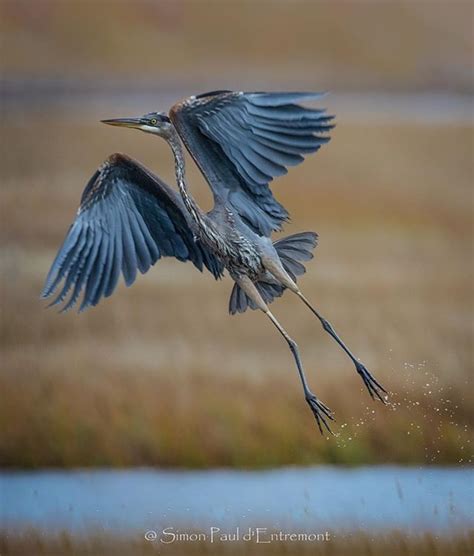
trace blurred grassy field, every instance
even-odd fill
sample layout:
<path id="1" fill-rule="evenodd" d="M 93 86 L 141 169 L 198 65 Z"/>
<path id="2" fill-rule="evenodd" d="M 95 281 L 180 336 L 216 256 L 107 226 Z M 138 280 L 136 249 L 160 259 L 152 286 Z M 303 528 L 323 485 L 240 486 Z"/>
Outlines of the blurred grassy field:
<path id="1" fill-rule="evenodd" d="M 39 78 L 120 79 L 168 84 L 169 80 L 206 83 L 233 88 L 251 84 L 251 88 L 280 84 L 293 84 L 313 88 L 356 90 L 373 89 L 398 91 L 429 89 L 472 91 L 472 2 L 462 0 L 429 2 L 408 0 L 384 2 L 365 1 L 299 0 L 286 1 L 214 0 L 67 0 L 2 0 L 0 7 L 1 48 L 4 53 L 0 65 L 10 77 L 27 75 Z"/>
<path id="2" fill-rule="evenodd" d="M 57 536 L 45 536 L 37 532 L 31 531 L 18 536 L 12 535 L 0 536 L 0 547 L 2 554 L 17 555 L 32 555 L 73 554 L 79 556 L 91 555 L 95 556 L 122 555 L 147 555 L 160 553 L 168 556 L 179 555 L 205 556 L 210 555 L 294 555 L 331 556 L 360 555 L 369 556 L 373 555 L 422 556 L 471 556 L 474 543 L 473 531 L 445 537 L 427 533 L 411 536 L 395 531 L 390 533 L 374 535 L 363 533 L 356 533 L 345 536 L 331 536 L 329 541 L 311 542 L 273 542 L 269 544 L 257 544 L 253 542 L 219 542 L 214 544 L 203 542 L 178 542 L 167 545 L 145 541 L 144 539 L 124 539 L 110 538 L 103 534 L 79 539 L 65 533 Z"/>
<path id="3" fill-rule="evenodd" d="M 7 146 L 2 152 L 1 227 L 2 312 L 1 325 L 2 351 L 1 390 L 8 393 L 0 405 L 0 463 L 4 466 L 154 465 L 196 467 L 219 466 L 259 466 L 319 462 L 362 463 L 389 462 L 442 464 L 471 462 L 472 389 L 468 388 L 472 365 L 472 128 L 468 125 L 361 124 L 339 122 L 329 146 L 273 185 L 278 197 L 290 210 L 294 223 L 286 231 L 316 230 L 321 241 L 301 288 L 384 385 L 394 393 L 389 409 L 371 402 L 353 368 L 299 300 L 287 293 L 272 308 L 299 344 L 313 390 L 336 412 L 336 439 L 321 439 L 305 402 L 288 348 L 263 316 L 255 312 L 232 318 L 227 315 L 230 279 L 218 282 L 187 265 L 166 259 L 128 290 L 121 286 L 112 298 L 84 314 L 57 315 L 38 299 L 44 276 L 75 212 L 83 186 L 98 165 L 111 151 L 128 152 L 173 184 L 172 161 L 165 145 L 142 134 L 112 130 L 98 124 L 73 124 L 45 115 L 2 126 Z M 193 191 L 203 206 L 210 207 L 210 195 L 196 169 L 190 165 L 189 177 Z"/>

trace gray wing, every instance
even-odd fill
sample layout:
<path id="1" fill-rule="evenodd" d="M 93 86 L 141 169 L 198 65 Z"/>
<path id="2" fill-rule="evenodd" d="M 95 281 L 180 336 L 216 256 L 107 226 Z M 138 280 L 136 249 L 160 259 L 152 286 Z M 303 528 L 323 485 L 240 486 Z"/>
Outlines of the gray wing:
<path id="1" fill-rule="evenodd" d="M 229 202 L 252 229 L 262 235 L 270 235 L 272 231 L 280 230 L 283 224 L 288 218 L 288 212 L 272 195 L 269 184 L 273 178 L 287 173 L 287 167 L 302 163 L 305 154 L 316 152 L 321 146 L 329 141 L 327 133 L 333 126 L 332 122 L 333 116 L 327 115 L 324 109 L 313 109 L 300 106 L 296 103 L 321 98 L 321 93 L 250 93 L 223 91 L 216 91 L 187 99 L 173 107 L 170 112 L 170 117 L 188 149 L 212 188 L 215 198 Z"/>
<path id="2" fill-rule="evenodd" d="M 222 265 L 205 248 L 195 241 L 186 210 L 179 195 L 137 162 L 122 154 L 114 154 L 109 157 L 94 174 L 84 190 L 77 215 L 50 269 L 42 294 L 44 298 L 49 297 L 63 284 L 51 306 L 64 301 L 70 295 L 62 310 L 67 310 L 75 304 L 82 291 L 84 293 L 80 311 L 97 304 L 101 298 L 112 295 L 122 273 L 127 287 L 134 283 L 138 270 L 143 274 L 162 256 L 172 256 L 181 261 L 191 261 L 201 272 L 204 264 L 217 278 L 222 274 Z"/>

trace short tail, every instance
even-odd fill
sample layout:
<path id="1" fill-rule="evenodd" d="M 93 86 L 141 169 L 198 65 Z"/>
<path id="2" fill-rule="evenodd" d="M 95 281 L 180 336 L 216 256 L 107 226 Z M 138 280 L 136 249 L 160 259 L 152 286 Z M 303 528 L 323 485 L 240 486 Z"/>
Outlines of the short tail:
<path id="1" fill-rule="evenodd" d="M 298 277 L 307 271 L 302 263 L 313 258 L 312 250 L 317 246 L 318 236 L 315 232 L 302 232 L 281 239 L 273 243 L 283 266 L 286 271 L 295 282 Z M 258 309 L 255 304 L 236 283 L 234 285 L 229 302 L 229 312 L 232 314 L 245 312 L 249 308 L 253 310 Z M 270 283 L 263 279 L 255 283 L 256 287 L 263 299 L 267 304 L 271 303 L 275 298 L 282 296 L 286 288 L 279 283 Z"/>

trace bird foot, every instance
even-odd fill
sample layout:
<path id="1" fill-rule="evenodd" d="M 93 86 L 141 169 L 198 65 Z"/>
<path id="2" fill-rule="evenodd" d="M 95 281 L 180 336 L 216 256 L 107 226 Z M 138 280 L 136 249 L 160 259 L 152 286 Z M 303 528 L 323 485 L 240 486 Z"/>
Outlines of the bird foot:
<path id="1" fill-rule="evenodd" d="M 309 391 L 306 395 L 306 400 L 310 407 L 314 415 L 319 429 L 321 434 L 324 434 L 323 429 L 323 425 L 330 434 L 334 435 L 328 424 L 326 418 L 334 421 L 334 417 L 332 411 L 324 404 L 313 394 Z"/>
<path id="2" fill-rule="evenodd" d="M 374 400 L 379 399 L 383 404 L 387 404 L 388 393 L 383 387 L 373 376 L 362 363 L 356 361 L 356 369 L 358 373 L 361 377 L 370 395 Z"/>

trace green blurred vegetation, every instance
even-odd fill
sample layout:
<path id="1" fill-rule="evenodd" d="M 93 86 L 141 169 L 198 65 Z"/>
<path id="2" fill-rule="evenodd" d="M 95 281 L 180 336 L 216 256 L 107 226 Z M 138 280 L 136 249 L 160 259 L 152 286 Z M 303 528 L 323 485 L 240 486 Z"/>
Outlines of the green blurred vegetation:
<path id="1" fill-rule="evenodd" d="M 321 438 L 295 381 L 280 374 L 257 384 L 238 377 L 225 377 L 195 372 L 177 385 L 166 369 L 160 369 L 162 376 L 151 376 L 141 372 L 104 371 L 98 364 L 97 377 L 86 371 L 81 374 L 43 373 L 29 380 L 2 375 L 1 389 L 9 393 L 0 413 L 4 433 L 1 444 L 0 461 L 3 466 L 28 468 L 49 467 L 151 466 L 198 468 L 221 466 L 253 468 L 295 464 L 331 463 L 352 465 L 396 462 L 404 464 L 445 464 L 470 463 L 470 437 L 463 423 L 468 423 L 471 410 L 464 399 L 462 390 L 449 389 L 445 398 L 441 393 L 416 401 L 407 398 L 406 391 L 395 395 L 393 407 L 384 409 L 369 403 L 354 376 L 340 384 L 341 391 L 334 385 L 319 389 L 324 400 L 337 408 L 337 417 L 343 422 L 334 424 L 337 438 Z"/>

